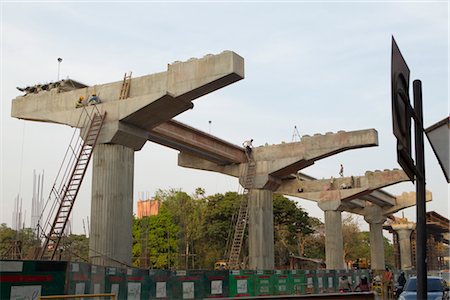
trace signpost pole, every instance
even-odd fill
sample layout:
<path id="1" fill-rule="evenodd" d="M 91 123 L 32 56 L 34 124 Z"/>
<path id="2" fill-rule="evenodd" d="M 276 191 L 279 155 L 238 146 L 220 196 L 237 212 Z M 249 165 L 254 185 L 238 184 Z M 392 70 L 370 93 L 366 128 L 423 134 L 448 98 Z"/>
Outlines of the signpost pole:
<path id="1" fill-rule="evenodd" d="M 416 164 L 416 214 L 417 218 L 416 231 L 416 259 L 417 281 L 417 295 L 418 299 L 427 299 L 427 264 L 426 260 L 427 254 L 427 249 L 426 236 L 427 238 L 426 225 L 425 174 L 423 123 L 422 96 L 422 87 L 420 79 L 413 82 L 415 121 L 415 142 Z"/>

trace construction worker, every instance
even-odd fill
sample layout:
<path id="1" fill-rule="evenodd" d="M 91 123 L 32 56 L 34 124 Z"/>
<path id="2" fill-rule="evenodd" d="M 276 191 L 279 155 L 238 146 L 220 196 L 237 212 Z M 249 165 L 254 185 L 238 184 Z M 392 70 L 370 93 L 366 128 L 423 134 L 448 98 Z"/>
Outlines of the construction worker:
<path id="1" fill-rule="evenodd" d="M 95 95 L 97 94 L 92 94 L 92 95 L 89 100 L 88 103 L 88 105 L 95 105 L 100 103 L 100 99 Z"/>
<path id="2" fill-rule="evenodd" d="M 81 95 L 76 103 L 76 108 L 80 108 L 80 107 L 84 106 L 83 101 L 84 101 L 84 97 L 82 96 Z"/>
<path id="3" fill-rule="evenodd" d="M 252 151 L 253 146 L 252 145 L 253 139 L 248 140 L 244 141 L 242 145 L 243 145 L 243 146 L 246 150 L 247 154 L 249 154 L 250 155 Z"/>

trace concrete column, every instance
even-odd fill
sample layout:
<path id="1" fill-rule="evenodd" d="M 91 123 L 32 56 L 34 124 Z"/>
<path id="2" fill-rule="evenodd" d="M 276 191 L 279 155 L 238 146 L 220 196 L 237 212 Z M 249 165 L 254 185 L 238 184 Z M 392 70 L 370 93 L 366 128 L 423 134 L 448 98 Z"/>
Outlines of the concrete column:
<path id="1" fill-rule="evenodd" d="M 89 256 L 92 264 L 111 266 L 124 266 L 117 262 L 120 262 L 131 265 L 132 259 L 132 229 L 133 195 L 134 157 L 134 150 L 121 145 L 111 144 L 98 144 L 94 150 L 93 161 L 92 192 L 91 213 L 90 246 Z"/>
<path id="2" fill-rule="evenodd" d="M 385 270 L 384 240 L 383 233 L 383 224 L 386 220 L 386 216 L 382 215 L 382 211 L 380 207 L 375 205 L 366 207 L 364 217 L 365 221 L 369 223 L 370 255 L 371 253 L 371 270 Z"/>
<path id="3" fill-rule="evenodd" d="M 273 214 L 273 200 L 272 198 L 273 192 L 269 190 L 255 189 L 251 189 L 249 192 L 249 226 L 248 230 L 249 234 L 249 269 L 274 269 L 274 237 Z"/>
<path id="4" fill-rule="evenodd" d="M 383 270 L 385 267 L 384 243 L 383 231 L 383 223 L 385 222 L 379 223 L 371 222 L 373 223 L 369 223 L 369 230 L 370 230 L 369 234 L 370 244 L 371 266 L 371 270 Z"/>
<path id="5" fill-rule="evenodd" d="M 411 247 L 411 243 L 410 238 L 412 231 L 414 228 L 414 223 L 407 223 L 405 224 L 392 224 L 392 228 L 397 232 L 399 238 L 400 252 L 401 270 L 408 270 L 412 269 Z"/>
<path id="6" fill-rule="evenodd" d="M 343 237 L 342 234 L 342 220 L 341 211 L 337 210 L 341 203 L 339 200 L 327 200 L 325 201 L 319 201 L 318 203 L 320 208 L 324 211 L 325 227 L 325 247 L 326 263 L 327 269 L 345 269 L 344 262 Z"/>

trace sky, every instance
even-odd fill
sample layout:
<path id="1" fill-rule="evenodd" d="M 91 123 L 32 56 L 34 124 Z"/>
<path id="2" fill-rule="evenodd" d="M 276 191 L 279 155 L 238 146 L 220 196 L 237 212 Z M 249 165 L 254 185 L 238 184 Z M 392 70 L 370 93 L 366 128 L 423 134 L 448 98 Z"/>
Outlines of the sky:
<path id="1" fill-rule="evenodd" d="M 323 1 L 245 2 L 231 1 L 209 2 L 64 2 L 19 2 L 2 0 L 1 5 L 1 204 L 0 223 L 11 225 L 14 200 L 19 193 L 22 198 L 27 227 L 30 223 L 33 174 L 45 172 L 44 197 L 48 195 L 74 130 L 67 126 L 20 120 L 11 117 L 11 100 L 22 94 L 15 88 L 53 81 L 58 78 L 58 57 L 62 58 L 59 76 L 92 85 L 122 80 L 125 72 L 132 71 L 134 77 L 165 71 L 168 63 L 231 50 L 245 58 L 245 79 L 195 100 L 193 109 L 185 112 L 174 119 L 238 145 L 251 137 L 255 146 L 293 141 L 294 125 L 301 135 L 375 128 L 378 132 L 379 146 L 348 151 L 320 161 L 301 171 L 317 178 L 337 177 L 340 163 L 344 165 L 345 175 L 362 176 L 366 171 L 399 168 L 396 155 L 396 141 L 392 132 L 390 76 L 391 37 L 394 36 L 411 71 L 411 79 L 422 79 L 424 123 L 425 128 L 449 116 L 449 1 L 369 1 Z M 158 189 L 180 189 L 192 195 L 197 187 L 205 188 L 207 195 L 241 190 L 236 178 L 220 174 L 177 167 L 177 151 L 147 141 L 140 151 L 135 152 L 134 205 L 142 194 L 153 196 Z M 433 201 L 427 204 L 427 210 L 449 217 L 449 187 L 427 140 L 425 138 L 425 157 L 427 189 L 433 192 Z M 89 168 L 74 208 L 72 220 L 74 233 L 83 233 L 83 221 L 90 215 L 91 166 Z M 323 219 L 323 212 L 312 202 L 292 197 L 309 215 Z M 415 185 L 407 181 L 384 189 L 395 195 L 415 190 Z M 415 208 L 404 209 L 404 216 L 412 221 L 416 220 Z"/>

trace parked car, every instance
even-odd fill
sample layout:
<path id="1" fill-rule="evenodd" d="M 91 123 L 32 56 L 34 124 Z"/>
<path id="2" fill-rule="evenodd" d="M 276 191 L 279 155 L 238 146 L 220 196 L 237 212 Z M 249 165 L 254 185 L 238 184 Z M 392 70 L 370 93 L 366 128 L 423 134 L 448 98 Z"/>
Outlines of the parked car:
<path id="1" fill-rule="evenodd" d="M 449 299 L 449 288 L 445 284 L 443 279 L 439 277 L 435 276 L 427 276 L 427 300 L 445 300 Z M 399 297 L 399 300 L 417 300 L 417 277 L 412 277 L 407 280 L 402 292 Z"/>

